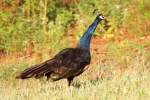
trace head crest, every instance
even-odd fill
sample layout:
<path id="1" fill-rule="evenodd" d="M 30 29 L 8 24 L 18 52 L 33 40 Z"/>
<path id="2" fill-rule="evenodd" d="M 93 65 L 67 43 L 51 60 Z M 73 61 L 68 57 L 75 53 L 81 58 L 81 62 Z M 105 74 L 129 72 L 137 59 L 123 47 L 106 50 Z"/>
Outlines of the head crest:
<path id="1" fill-rule="evenodd" d="M 102 15 L 98 9 L 94 9 L 93 14 L 98 16 L 99 18 L 103 20 L 104 19 L 106 18 L 104 17 L 103 14 Z"/>

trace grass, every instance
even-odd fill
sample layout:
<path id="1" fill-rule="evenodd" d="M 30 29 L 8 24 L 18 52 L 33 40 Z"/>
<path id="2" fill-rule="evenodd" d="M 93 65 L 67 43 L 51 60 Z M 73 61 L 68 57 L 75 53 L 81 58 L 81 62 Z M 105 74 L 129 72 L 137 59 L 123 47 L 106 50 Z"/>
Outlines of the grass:
<path id="1" fill-rule="evenodd" d="M 25 100 L 41 100 L 39 99 L 47 100 L 51 99 L 52 100 L 78 100 L 76 99 L 85 100 L 111 100 L 117 100 L 115 99 L 124 100 L 149 100 L 150 96 L 150 89 L 149 85 L 150 79 L 149 73 L 146 71 L 142 71 L 142 73 L 132 72 L 132 74 L 131 75 L 127 74 L 126 73 L 120 76 L 116 76 L 111 79 L 95 80 L 96 81 L 90 80 L 83 80 L 83 78 L 87 78 L 85 76 L 81 77 L 82 81 L 75 81 L 74 85 L 78 84 L 82 84 L 79 88 L 74 86 L 74 87 L 67 88 L 64 81 L 56 82 L 57 83 L 46 82 L 42 82 L 38 80 L 30 80 L 22 82 L 22 81 L 15 82 L 15 84 L 1 83 L 1 90 L 0 98 L 4 100 L 16 100 L 20 99 Z"/>
<path id="2" fill-rule="evenodd" d="M 52 100 L 111 100 L 146 100 L 150 100 L 150 85 L 149 87 L 150 78 L 149 69 L 150 65 L 149 58 L 150 57 L 148 52 L 138 44 L 134 42 L 129 40 L 125 40 L 118 44 L 115 42 L 109 43 L 107 48 L 105 57 L 101 58 L 101 55 L 94 55 L 93 51 L 93 59 L 92 63 L 87 71 L 78 77 L 73 81 L 73 85 L 70 87 L 67 86 L 67 80 L 62 80 L 55 82 L 48 81 L 44 78 L 38 79 L 39 80 L 34 79 L 24 80 L 16 80 L 15 77 L 19 72 L 32 64 L 37 62 L 30 58 L 26 60 L 25 58 L 18 60 L 13 63 L 9 64 L 1 64 L 0 68 L 1 72 L 0 77 L 0 99 L 7 100 L 20 100 L 18 99 L 27 100 L 41 100 L 39 99 L 47 100 L 51 99 Z M 97 62 L 93 61 L 97 58 Z M 122 51 L 125 50 L 126 52 Z M 112 46 L 113 43 L 113 48 Z"/>

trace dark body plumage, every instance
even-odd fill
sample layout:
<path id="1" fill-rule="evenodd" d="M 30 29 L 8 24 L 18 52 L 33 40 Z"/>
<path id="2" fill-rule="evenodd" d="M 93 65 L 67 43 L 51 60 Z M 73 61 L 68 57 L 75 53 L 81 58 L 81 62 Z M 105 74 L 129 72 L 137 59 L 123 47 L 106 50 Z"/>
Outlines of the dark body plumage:
<path id="1" fill-rule="evenodd" d="M 98 15 L 94 21 L 89 27 L 80 40 L 80 41 L 76 48 L 68 48 L 64 49 L 61 51 L 51 59 L 44 62 L 40 64 L 32 66 L 31 67 L 26 69 L 18 76 L 15 78 L 25 79 L 33 77 L 38 78 L 44 76 L 46 76 L 48 80 L 50 78 L 51 80 L 56 81 L 62 79 L 67 78 L 69 87 L 71 83 L 73 79 L 73 78 L 79 75 L 85 71 L 87 65 L 90 64 L 91 57 L 90 52 L 90 48 L 89 50 L 91 37 L 95 30 L 98 24 L 102 19 L 103 17 L 100 15 Z"/>

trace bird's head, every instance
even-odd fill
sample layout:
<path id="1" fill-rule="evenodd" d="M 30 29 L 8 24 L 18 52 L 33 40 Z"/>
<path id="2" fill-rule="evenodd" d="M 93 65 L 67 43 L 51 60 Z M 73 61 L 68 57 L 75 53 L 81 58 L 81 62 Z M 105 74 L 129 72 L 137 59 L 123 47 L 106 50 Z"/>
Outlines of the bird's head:
<path id="1" fill-rule="evenodd" d="M 98 14 L 97 17 L 98 18 L 101 20 L 104 20 L 105 18 L 102 14 Z"/>
<path id="2" fill-rule="evenodd" d="M 105 20 L 105 17 L 100 13 L 98 9 L 94 9 L 93 14 L 96 14 L 98 19 L 103 20 Z"/>
<path id="3" fill-rule="evenodd" d="M 106 31 L 112 26 L 109 24 L 109 20 L 107 20 L 107 18 L 103 16 L 103 13 L 102 15 L 98 9 L 94 9 L 93 14 L 96 14 L 98 16 L 95 18 L 101 20 L 99 21 L 104 20 L 104 28 Z"/>

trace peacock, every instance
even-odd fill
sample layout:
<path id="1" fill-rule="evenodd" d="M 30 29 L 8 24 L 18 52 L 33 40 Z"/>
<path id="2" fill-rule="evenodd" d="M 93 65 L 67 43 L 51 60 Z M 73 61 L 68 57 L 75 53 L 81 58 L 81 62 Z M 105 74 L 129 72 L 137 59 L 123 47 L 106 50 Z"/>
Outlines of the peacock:
<path id="1" fill-rule="evenodd" d="M 40 78 L 40 77 L 44 76 L 48 79 L 50 79 L 53 81 L 57 81 L 61 79 L 67 79 L 68 83 L 68 86 L 70 86 L 74 78 L 83 73 L 87 68 L 86 66 L 90 64 L 91 59 L 90 48 L 90 42 L 93 34 L 98 24 L 104 19 L 105 19 L 103 15 L 102 14 L 98 14 L 93 22 L 88 28 L 83 35 L 79 41 L 79 42 L 75 48 L 66 48 L 62 50 L 52 58 L 42 63 L 35 65 L 32 66 L 26 69 L 19 74 L 16 78 L 19 79 L 27 79 L 32 77 L 36 78 Z"/>

